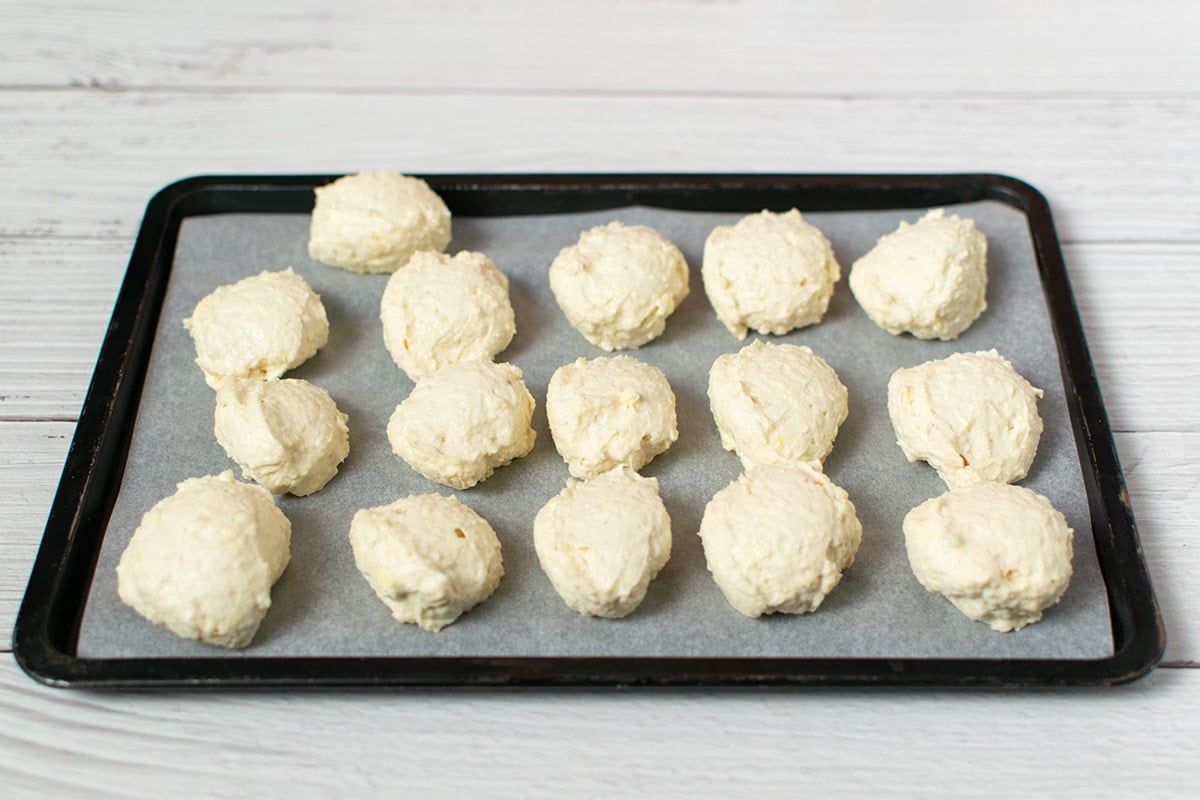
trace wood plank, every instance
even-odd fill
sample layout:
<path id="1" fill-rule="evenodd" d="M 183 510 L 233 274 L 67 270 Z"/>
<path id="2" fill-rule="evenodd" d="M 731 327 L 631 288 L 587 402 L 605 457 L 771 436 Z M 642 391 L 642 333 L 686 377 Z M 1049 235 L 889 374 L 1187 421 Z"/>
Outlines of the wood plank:
<path id="1" fill-rule="evenodd" d="M 1200 257 L 1199 246 L 1117 245 L 1066 246 L 1066 259 L 1114 429 L 1121 431 L 1200 431 L 1200 366 L 1191 355 L 1198 343 L 1192 308 L 1200 288 L 1200 273 L 1194 268 Z M 0 419 L 74 419 L 79 411 L 131 248 L 130 240 L 31 239 L 0 239 L 0 270 L 10 291 L 0 294 Z"/>
<path id="2" fill-rule="evenodd" d="M 831 796 L 1010 797 L 1071 796 L 1103 777 L 1103 796 L 1179 797 L 1195 783 L 1195 741 L 1200 735 L 1200 670 L 1159 670 L 1137 683 L 1113 689 L 1034 692 L 933 691 L 673 692 L 407 692 L 382 695 L 370 692 L 87 693 L 48 689 L 32 683 L 6 657 L 0 660 L 0 711 L 9 722 L 0 733 L 0 769 L 10 790 L 23 795 L 162 796 L 184 787 L 193 796 L 277 796 L 296 791 L 311 797 L 391 794 L 402 785 L 407 796 L 644 797 L 680 798 L 720 796 L 788 797 L 796 786 L 819 786 Z"/>
<path id="3" fill-rule="evenodd" d="M 118 4 L 6 3 L 6 45 L 0 53 L 0 75 L 7 86 L 59 86 L 209 88 L 214 86 L 352 90 L 601 92 L 773 94 L 782 96 L 953 92 L 973 96 L 999 93 L 1196 92 L 1200 61 L 1193 39 L 1200 17 L 1194 4 L 1142 2 L 1133 21 L 1126 4 L 1111 0 L 1090 3 L 1086 15 L 1069 4 L 1023 3 L 1017 8 L 1003 0 L 963 4 L 948 0 L 900 5 L 882 2 L 827 4 L 772 2 L 535 2 L 343 3 L 332 7 L 322 1 L 216 2 L 191 9 L 144 0 Z"/>
<path id="4" fill-rule="evenodd" d="M 1200 562 L 1200 549 L 1193 540 L 1194 510 L 1200 500 L 1200 464 L 1193 456 L 1200 448 L 1200 433 L 1124 433 L 1116 437 L 1145 553 L 1163 612 L 1168 634 L 1167 663 L 1200 663 L 1200 592 L 1196 591 Z M 66 453 L 73 426 L 68 423 L 28 423 L 0 422 L 0 442 L 7 458 L 0 464 L 0 507 L 6 510 L 5 536 L 0 537 L 0 630 L 11 630 Z M 0 651 L 8 649 L 7 642 L 0 642 Z"/>
<path id="5" fill-rule="evenodd" d="M 1200 125 L 1200 99 L 1125 98 L 1116 96 L 1025 97 L 783 98 L 720 96 L 644 96 L 337 93 L 91 92 L 0 92 L 0 114 L 11 136 L 0 153 L 0 184 L 21 187 L 21 197 L 0 220 L 0 236 L 133 236 L 147 199 L 163 185 L 190 174 L 336 172 L 385 167 L 411 172 L 631 171 L 870 172 L 1006 172 L 1028 180 L 1048 194 L 1065 241 L 1198 242 L 1200 238 L 1197 151 L 1189 144 Z"/>

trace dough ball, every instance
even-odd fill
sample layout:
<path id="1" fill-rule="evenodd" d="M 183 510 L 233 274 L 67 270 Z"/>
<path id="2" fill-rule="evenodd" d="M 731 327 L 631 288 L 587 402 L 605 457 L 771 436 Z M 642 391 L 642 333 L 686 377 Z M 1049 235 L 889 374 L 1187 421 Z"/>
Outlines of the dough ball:
<path id="1" fill-rule="evenodd" d="M 460 252 L 452 257 L 441 253 L 426 251 L 415 253 L 407 266 L 390 276 L 381 301 L 381 318 L 385 345 L 395 361 L 414 381 L 442 367 L 474 360 L 489 360 L 507 346 L 515 334 L 515 319 L 508 292 L 508 280 L 482 252 Z"/>
<path id="2" fill-rule="evenodd" d="M 873 249 L 853 264 L 848 281 L 853 294 L 870 319 L 881 328 L 895 335 L 908 332 L 921 339 L 952 340 L 964 332 L 985 309 L 987 241 L 971 220 L 952 215 L 947 217 L 942 209 L 930 210 L 916 225 L 901 221 L 898 230 L 881 238 Z"/>
<path id="3" fill-rule="evenodd" d="M 150 622 L 167 627 L 178 636 L 224 647 L 244 647 L 249 645 L 271 604 L 270 590 L 289 563 L 291 526 L 269 492 L 261 487 L 237 482 L 229 470 L 218 475 L 194 478 L 179 483 L 175 493 L 159 502 L 145 514 L 116 566 L 119 598 Z"/>
<path id="4" fill-rule="evenodd" d="M 664 374 L 657 368 L 626 355 L 590 360 L 581 358 L 556 370 L 549 383 L 546 400 L 548 421 L 556 448 L 567 463 L 571 475 L 580 478 L 591 478 L 622 464 L 637 470 L 668 449 L 678 437 L 675 396 Z"/>
<path id="5" fill-rule="evenodd" d="M 809 464 L 799 463 L 755 467 L 716 494 L 706 507 L 699 532 L 709 570 L 730 604 L 746 616 L 754 617 L 778 612 L 795 614 L 815 611 L 840 581 L 843 570 L 852 564 L 861 541 L 862 528 L 846 492 Z"/>
<path id="6" fill-rule="evenodd" d="M 718 356 L 710 369 L 708 393 L 712 412 L 725 449 L 736 452 L 745 467 L 790 462 L 822 462 L 831 450 L 840 426 L 848 416 L 848 392 L 833 369 L 807 346 L 769 343 L 756 340 L 735 353 Z"/>
<path id="7" fill-rule="evenodd" d="M 627 466 L 621 466 L 584 482 L 568 481 L 566 488 L 539 511 L 534 523 L 534 543 L 540 565 L 559 595 L 570 608 L 584 615 L 622 619 L 636 609 L 644 598 L 650 581 L 659 573 L 669 558 L 671 547 L 670 520 L 654 479 L 643 477 Z"/>
<path id="8" fill-rule="evenodd" d="M 1015 371 L 1010 363 L 995 350 L 960 354 L 894 372 L 888 383 L 888 410 L 898 443 L 911 463 L 922 459 L 932 465 L 951 489 L 982 481 L 1014 482 L 1026 476 L 1035 456 L 1043 425 L 1037 409 L 1037 400 L 1044 394 Z"/>
<path id="9" fill-rule="evenodd" d="M 584 231 L 576 245 L 563 248 L 549 268 L 550 289 L 569 322 L 591 343 L 607 351 L 636 348 L 658 337 L 664 331 L 667 319 L 688 293 L 688 264 L 679 249 L 659 233 L 645 226 L 629 226 L 615 222 Z"/>
<path id="10" fill-rule="evenodd" d="M 423 180 L 390 172 L 351 174 L 315 189 L 315 202 L 312 214 L 308 251 L 313 260 L 359 273 L 391 273 L 404 266 L 415 252 L 423 250 L 443 251 L 451 240 L 451 215 L 444 202 Z"/>
<path id="11" fill-rule="evenodd" d="M 907 514 L 902 526 L 910 564 L 917 579 L 928 591 L 943 595 L 969 618 L 986 623 L 996 631 L 1015 631 L 1042 618 L 1044 610 L 1058 602 L 1068 586 L 1072 572 L 1073 531 L 1047 498 L 1021 486 L 987 482 L 951 490 L 918 506 Z"/>
<path id="12" fill-rule="evenodd" d="M 388 505 L 359 510 L 352 519 L 349 537 L 357 568 L 397 621 L 418 624 L 422 629 L 437 632 L 492 595 L 504 573 L 499 539 L 487 521 L 455 498 L 432 494 L 405 497 Z"/>
<path id="13" fill-rule="evenodd" d="M 304 380 L 283 379 L 267 381 L 239 381 L 227 383 L 217 390 L 214 429 L 216 439 L 232 460 L 240 466 L 246 479 L 255 481 L 275 494 L 288 493 L 299 496 L 315 493 L 333 478 L 349 451 L 347 416 L 340 411 L 327 391 Z"/>
<path id="14" fill-rule="evenodd" d="M 531 426 L 534 400 L 522 381 L 522 371 L 511 364 L 479 361 L 443 368 L 418 381 L 409 396 L 398 405 L 388 424 L 387 435 L 394 452 L 427 479 L 458 489 L 469 488 L 489 477 L 495 469 L 529 453 L 533 447 L 536 435 Z"/>
<path id="15" fill-rule="evenodd" d="M 705 243 L 702 274 L 706 294 L 720 321 L 739 339 L 744 339 L 750 329 L 766 334 L 781 334 L 819 322 L 827 310 L 840 270 L 829 241 L 819 229 L 805 221 L 797 209 L 783 213 L 763 212 L 744 217 L 737 224 L 714 227 Z"/>
<path id="16" fill-rule="evenodd" d="M 329 326 L 322 300 L 301 277 L 290 268 L 279 272 L 264 272 L 218 288 L 203 298 L 183 323 L 194 341 L 197 354 L 196 362 L 201 368 L 210 387 L 218 389 L 228 380 L 276 378 L 312 357 L 328 340 Z"/>

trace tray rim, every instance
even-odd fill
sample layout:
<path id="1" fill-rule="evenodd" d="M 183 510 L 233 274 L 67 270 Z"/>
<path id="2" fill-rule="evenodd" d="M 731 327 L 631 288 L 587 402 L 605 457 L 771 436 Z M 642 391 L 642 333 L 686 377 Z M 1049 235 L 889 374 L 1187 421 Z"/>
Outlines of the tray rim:
<path id="1" fill-rule="evenodd" d="M 311 210 L 312 189 L 340 175 L 204 175 L 181 179 L 160 189 L 148 203 L 64 466 L 13 631 L 13 655 L 26 674 L 49 686 L 73 688 L 459 686 L 971 686 L 1026 687 L 1118 685 L 1143 676 L 1161 659 L 1166 644 L 1164 627 L 1143 554 L 1115 445 L 1047 199 L 1029 183 L 996 173 L 907 174 L 657 173 L 422 174 L 459 215 L 476 216 L 499 196 L 511 205 L 500 214 L 553 213 L 554 200 L 573 199 L 572 211 L 644 204 L 698 210 L 733 209 L 712 200 L 729 192 L 761 197 L 779 193 L 819 193 L 803 211 L 930 207 L 982 200 L 999 201 L 1026 214 L 1056 343 L 1088 500 L 1097 554 L 1108 595 L 1114 640 L 1114 654 L 1101 659 L 1062 659 L 599 657 L 255 657 L 86 659 L 74 653 L 80 619 L 124 461 L 181 221 L 188 216 L 230 212 L 303 213 Z M 877 201 L 855 206 L 867 196 Z"/>

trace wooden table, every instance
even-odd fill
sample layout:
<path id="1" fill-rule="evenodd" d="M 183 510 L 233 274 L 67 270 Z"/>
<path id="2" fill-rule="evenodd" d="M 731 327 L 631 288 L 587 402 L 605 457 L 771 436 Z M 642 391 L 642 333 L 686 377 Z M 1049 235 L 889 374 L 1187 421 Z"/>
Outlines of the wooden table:
<path id="1" fill-rule="evenodd" d="M 0 3 L 0 471 L 0 628 L 10 630 L 144 204 L 157 187 L 199 173 L 318 173 L 392 167 L 406 172 L 737 171 L 812 172 L 1004 172 L 1026 179 L 1049 195 L 1106 400 L 1168 632 L 1166 659 L 1147 679 L 1115 689 L 1055 691 L 556 692 L 94 693 L 45 689 L 0 659 L 0 786 L 21 796 L 295 793 L 562 796 L 782 795 L 803 788 L 854 795 L 974 796 L 1188 794 L 1200 776 L 1200 578 L 1193 505 L 1200 497 L 1200 380 L 1196 314 L 1200 296 L 1200 6 L 1186 2 L 1061 4 L 924 2 L 901 5 L 621 0 L 609 3 L 354 2 Z"/>

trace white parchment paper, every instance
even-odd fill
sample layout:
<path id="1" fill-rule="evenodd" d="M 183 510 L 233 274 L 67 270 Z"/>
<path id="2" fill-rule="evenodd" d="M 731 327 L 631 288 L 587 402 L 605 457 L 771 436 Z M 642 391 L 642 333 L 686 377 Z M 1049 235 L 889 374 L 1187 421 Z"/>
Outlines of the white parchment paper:
<path id="1" fill-rule="evenodd" d="M 123 481 L 104 540 L 79 636 L 80 657 L 213 657 L 231 652 L 180 639 L 140 618 L 117 598 L 115 565 L 143 513 L 185 479 L 234 467 L 212 437 L 213 392 L 206 386 L 181 321 L 215 287 L 258 272 L 293 266 L 323 298 L 332 327 L 328 346 L 291 374 L 326 387 L 350 419 L 351 452 L 339 475 L 321 492 L 306 498 L 281 497 L 278 503 L 293 523 L 292 562 L 273 591 L 273 605 L 246 656 L 380 656 L 384 655 L 1100 658 L 1113 653 L 1109 614 L 1052 334 L 1024 214 L 996 202 L 953 206 L 953 212 L 972 217 L 989 239 L 989 309 L 961 338 L 948 344 L 892 336 L 873 326 L 854 301 L 845 280 L 850 264 L 903 219 L 916 220 L 923 210 L 806 214 L 831 240 L 844 273 L 824 322 L 776 340 L 807 344 L 834 367 L 850 392 L 850 412 L 825 469 L 854 501 L 865 531 L 857 560 L 817 613 L 748 620 L 729 606 L 708 574 L 697 533 L 706 501 L 741 472 L 737 457 L 722 449 L 706 400 L 707 371 L 716 356 L 744 346 L 716 321 L 698 276 L 704 240 L 714 225 L 736 221 L 740 214 L 683 212 L 637 207 L 578 214 L 496 218 L 455 218 L 451 250 L 483 250 L 509 275 L 519 333 L 499 359 L 518 364 L 536 401 L 537 448 L 477 487 L 459 493 L 425 480 L 392 454 L 385 435 L 386 419 L 412 386 L 384 349 L 377 309 L 387 276 L 360 276 L 312 262 L 306 254 L 308 215 L 220 215 L 188 218 L 183 223 Z M 536 511 L 565 485 L 569 473 L 552 446 L 543 406 L 552 371 L 576 358 L 605 356 L 569 327 L 548 289 L 547 268 L 554 256 L 588 227 L 614 220 L 651 225 L 679 245 L 692 267 L 691 293 L 669 322 L 664 336 L 632 354 L 663 369 L 677 394 L 680 440 L 642 471 L 657 478 L 674 527 L 673 555 L 637 612 L 623 620 L 586 619 L 564 606 L 537 565 L 530 532 Z M 1046 395 L 1038 405 L 1046 424 L 1037 459 L 1024 485 L 1050 497 L 1076 531 L 1073 581 L 1065 596 L 1039 624 L 1005 635 L 967 619 L 942 598 L 924 591 L 909 570 L 900 527 L 907 510 L 946 489 L 931 467 L 905 461 L 886 415 L 886 383 L 893 369 L 960 352 L 995 348 Z M 502 542 L 506 574 L 493 597 L 438 634 L 395 622 L 355 568 L 347 534 L 354 511 L 426 491 L 455 495 L 490 521 Z"/>

